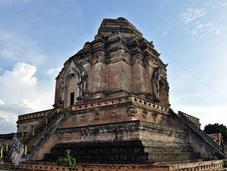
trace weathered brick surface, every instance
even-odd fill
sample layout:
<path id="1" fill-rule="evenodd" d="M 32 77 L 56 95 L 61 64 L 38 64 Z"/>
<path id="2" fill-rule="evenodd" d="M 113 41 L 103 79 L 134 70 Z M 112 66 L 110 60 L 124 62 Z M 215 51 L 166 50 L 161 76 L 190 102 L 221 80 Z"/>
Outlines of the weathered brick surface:
<path id="1" fill-rule="evenodd" d="M 197 118 L 186 115 L 189 121 L 185 121 L 180 115 L 175 113 L 170 109 L 169 98 L 169 85 L 167 79 L 167 67 L 160 58 L 160 54 L 155 49 L 153 43 L 146 40 L 140 32 L 127 20 L 123 18 L 116 19 L 104 19 L 93 41 L 85 43 L 84 47 L 77 53 L 68 59 L 56 79 L 55 109 L 64 108 L 64 114 L 70 115 L 59 115 L 67 117 L 63 118 L 61 124 L 52 123 L 54 132 L 50 130 L 51 135 L 33 154 L 33 160 L 41 160 L 45 155 L 45 160 L 56 160 L 67 148 L 71 150 L 73 155 L 78 158 L 78 163 L 152 163 L 158 161 L 180 161 L 200 158 L 207 159 L 214 159 L 223 157 L 222 151 L 203 135 L 201 131 L 198 127 L 199 121 Z M 26 119 L 19 121 L 19 131 L 27 124 L 33 124 L 33 120 L 26 122 Z M 69 96 L 73 91 L 75 95 L 75 103 L 71 106 Z M 196 125 L 196 130 L 189 124 Z"/>
<path id="2" fill-rule="evenodd" d="M 0 169 L 7 169 L 7 168 L 11 169 L 16 168 L 14 169 L 26 170 L 31 171 L 29 170 L 36 171 L 57 171 L 55 170 L 62 171 L 209 171 L 220 170 L 222 167 L 223 161 L 219 160 L 215 161 L 207 161 L 193 162 L 174 164 L 165 165 L 161 166 L 157 165 L 120 165 L 116 164 L 112 165 L 111 164 L 107 165 L 94 165 L 90 164 L 78 165 L 74 168 L 70 169 L 66 167 L 59 166 L 54 163 L 41 163 L 43 162 L 37 163 L 25 163 L 21 164 L 18 166 L 14 166 L 10 164 L 0 165 Z"/>
<path id="3" fill-rule="evenodd" d="M 72 154 L 77 158 L 79 163 L 151 163 L 157 161 L 187 160 L 197 157 L 193 152 L 192 148 L 188 141 L 187 137 L 183 131 L 164 126 L 149 123 L 145 123 L 138 121 L 132 121 L 128 122 L 122 122 L 118 123 L 88 126 L 69 128 L 62 128 L 57 131 L 58 143 L 43 160 L 55 161 L 59 156 L 63 154 L 66 149 L 70 149 Z"/>
<path id="4" fill-rule="evenodd" d="M 80 90 L 85 92 L 84 97 L 87 100 L 93 100 L 99 98 L 116 97 L 120 96 L 119 91 L 123 92 L 127 92 L 130 94 L 136 94 L 142 97 L 152 99 L 156 99 L 156 102 L 166 107 L 169 105 L 168 94 L 168 85 L 166 71 L 166 65 L 161 60 L 152 43 L 143 38 L 142 34 L 137 34 L 136 28 L 125 19 L 117 19 L 115 20 L 104 20 L 94 40 L 86 43 L 84 47 L 76 54 L 67 60 L 62 70 L 56 79 L 56 94 L 55 103 L 57 104 L 61 98 L 64 101 L 61 89 L 67 89 L 67 87 L 59 87 L 66 85 L 61 82 L 68 78 L 65 78 L 72 62 L 76 63 L 81 66 L 81 73 L 86 71 L 87 77 L 83 79 L 87 83 L 85 88 Z M 154 76 L 154 68 L 157 72 L 157 85 L 159 80 L 164 80 L 163 89 L 158 90 L 154 90 L 154 82 L 152 80 Z M 162 93 L 162 97 L 156 97 L 155 92 L 153 91 L 159 91 Z M 76 71 L 75 74 L 81 76 Z M 119 26 L 117 30 L 115 26 Z M 79 80 L 77 84 L 81 84 Z"/>

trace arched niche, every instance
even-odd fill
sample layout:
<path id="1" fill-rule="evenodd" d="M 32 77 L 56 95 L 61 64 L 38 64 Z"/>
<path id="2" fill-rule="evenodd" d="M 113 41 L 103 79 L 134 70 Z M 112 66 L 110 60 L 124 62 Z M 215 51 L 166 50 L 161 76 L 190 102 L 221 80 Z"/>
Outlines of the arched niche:
<path id="1" fill-rule="evenodd" d="M 76 63 L 72 60 L 63 77 L 62 82 L 62 100 L 64 104 L 64 107 L 68 107 L 75 104 L 78 100 L 82 100 L 84 98 L 87 88 L 86 80 L 87 78 L 87 74 L 83 66 Z"/>
<path id="2" fill-rule="evenodd" d="M 67 107 L 70 106 L 75 105 L 76 102 L 78 97 L 79 97 L 79 91 L 78 80 L 78 76 L 75 74 L 71 74 L 68 78 L 66 84 L 66 88 L 65 86 L 66 90 L 65 93 L 66 97 L 65 98 L 65 102 Z"/>
<path id="3" fill-rule="evenodd" d="M 158 67 L 154 69 L 152 76 L 152 86 L 153 100 L 158 103 L 159 103 L 164 106 L 168 106 L 169 104 L 169 86 L 165 76 L 165 71 L 159 67 Z"/>

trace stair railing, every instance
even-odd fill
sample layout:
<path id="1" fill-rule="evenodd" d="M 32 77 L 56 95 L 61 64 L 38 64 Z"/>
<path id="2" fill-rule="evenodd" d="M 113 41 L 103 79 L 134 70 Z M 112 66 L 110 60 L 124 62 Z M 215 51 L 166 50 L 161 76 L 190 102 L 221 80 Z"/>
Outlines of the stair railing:
<path id="1" fill-rule="evenodd" d="M 187 125 L 201 137 L 210 145 L 216 149 L 220 154 L 224 156 L 223 148 L 213 141 L 214 140 L 210 137 L 198 127 L 191 121 L 185 116 L 182 114 L 178 114 L 183 121 L 186 122 Z"/>

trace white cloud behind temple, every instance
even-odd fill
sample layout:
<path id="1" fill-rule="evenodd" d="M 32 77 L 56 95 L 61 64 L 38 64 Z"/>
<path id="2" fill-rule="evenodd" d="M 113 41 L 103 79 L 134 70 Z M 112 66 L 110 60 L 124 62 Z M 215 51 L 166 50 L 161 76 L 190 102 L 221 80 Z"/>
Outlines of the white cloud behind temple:
<path id="1" fill-rule="evenodd" d="M 0 99 L 4 99 L 0 101 L 0 118 L 15 124 L 18 114 L 22 114 L 26 112 L 39 111 L 37 110 L 49 109 L 53 103 L 53 92 L 48 86 L 44 90 L 39 86 L 39 82 L 35 75 L 37 70 L 35 66 L 25 63 L 16 63 L 11 70 L 6 70 L 0 77 L 0 91 L 1 89 Z M 15 126 L 14 129 L 15 131 Z"/>

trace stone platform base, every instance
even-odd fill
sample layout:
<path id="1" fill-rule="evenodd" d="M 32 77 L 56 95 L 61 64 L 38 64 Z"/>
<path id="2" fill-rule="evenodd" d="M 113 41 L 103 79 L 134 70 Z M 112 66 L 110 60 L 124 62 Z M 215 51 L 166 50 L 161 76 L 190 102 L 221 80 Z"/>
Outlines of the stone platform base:
<path id="1" fill-rule="evenodd" d="M 64 154 L 66 150 L 70 150 L 71 154 L 76 158 L 78 164 L 150 164 L 162 161 L 178 161 L 195 160 L 200 158 L 200 154 L 195 152 L 187 139 L 186 132 L 161 125 L 155 125 L 155 124 L 137 121 L 130 121 L 128 122 L 124 122 L 108 124 L 94 125 L 57 130 L 57 135 L 59 140 L 44 157 L 42 161 L 49 162 L 56 162 L 58 158 Z"/>
<path id="2" fill-rule="evenodd" d="M 164 165 L 158 165 L 160 164 L 152 165 L 137 165 L 129 164 L 131 165 L 124 164 L 126 165 L 114 164 L 108 164 L 104 165 L 98 164 L 90 165 L 92 164 L 82 165 L 78 165 L 76 168 L 70 169 L 66 167 L 57 166 L 55 163 L 46 163 L 42 162 L 36 163 L 24 163 L 17 166 L 16 167 L 10 164 L 0 165 L 0 169 L 12 169 L 26 171 L 56 171 L 207 171 L 222 170 L 223 161 L 221 160 L 218 160 L 214 161 L 205 161 L 193 162 L 183 163 Z"/>

